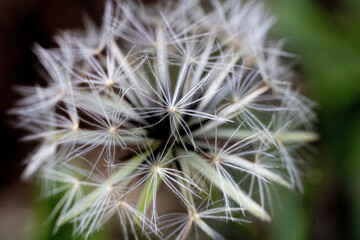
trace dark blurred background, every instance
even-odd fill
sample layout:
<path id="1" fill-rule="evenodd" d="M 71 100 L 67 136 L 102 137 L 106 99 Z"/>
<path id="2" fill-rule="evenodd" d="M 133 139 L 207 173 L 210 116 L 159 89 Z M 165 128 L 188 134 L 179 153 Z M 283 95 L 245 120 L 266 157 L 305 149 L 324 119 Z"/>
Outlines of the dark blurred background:
<path id="1" fill-rule="evenodd" d="M 308 168 L 304 177 L 305 193 L 292 192 L 279 188 L 279 203 L 274 204 L 274 221 L 270 224 L 233 224 L 220 226 L 226 239 L 303 240 L 360 239 L 360 0 L 267 0 L 268 10 L 278 16 L 278 21 L 271 33 L 273 39 L 287 38 L 285 49 L 298 55 L 298 63 L 295 68 L 300 77 L 304 94 L 318 103 L 317 111 L 319 119 L 316 125 L 322 139 L 312 146 L 316 149 L 312 159 L 307 162 Z M 40 79 L 36 71 L 37 60 L 31 50 L 35 41 L 46 47 L 54 46 L 52 36 L 61 29 L 82 28 L 82 16 L 86 11 L 96 22 L 100 22 L 103 9 L 103 0 L 0 0 L 0 107 L 1 147 L 0 188 L 0 240 L 34 239 L 38 240 L 59 239 L 70 239 L 71 227 L 66 225 L 55 236 L 51 232 L 51 224 L 43 224 L 54 202 L 37 199 L 31 182 L 24 183 L 19 178 L 23 169 L 22 160 L 33 146 L 18 141 L 24 133 L 11 127 L 11 118 L 6 113 L 17 98 L 12 88 L 15 84 L 32 85 Z M 107 232 L 100 232 L 90 239 L 108 239 Z"/>

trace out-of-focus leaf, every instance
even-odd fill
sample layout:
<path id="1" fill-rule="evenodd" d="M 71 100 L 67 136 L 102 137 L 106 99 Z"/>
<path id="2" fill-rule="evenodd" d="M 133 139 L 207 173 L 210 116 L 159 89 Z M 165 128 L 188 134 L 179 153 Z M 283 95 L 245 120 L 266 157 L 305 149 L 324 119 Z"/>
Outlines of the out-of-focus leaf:
<path id="1" fill-rule="evenodd" d="M 297 196 L 292 192 L 287 191 L 279 188 L 279 194 L 281 197 L 281 201 L 274 204 L 276 214 L 273 219 L 272 230 L 272 239 L 281 240 L 303 240 L 307 239 L 308 224 L 307 220 L 306 211 L 300 211 L 304 209 L 304 205 L 301 200 L 301 196 Z"/>
<path id="2" fill-rule="evenodd" d="M 335 110 L 350 104 L 357 99 L 360 93 L 360 36 L 359 19 L 355 11 L 354 15 L 348 14 L 347 18 L 336 17 L 321 10 L 315 1 L 303 0 L 293 1 L 280 0 L 273 1 L 274 5 L 273 10 L 280 17 L 275 29 L 281 36 L 285 36 L 289 41 L 288 47 L 293 51 L 299 54 L 300 58 L 300 66 L 303 71 L 303 75 L 307 83 L 306 89 L 319 104 L 321 109 L 328 110 Z"/>
<path id="3" fill-rule="evenodd" d="M 346 161 L 346 173 L 348 185 L 348 195 L 352 197 L 350 204 L 352 211 L 350 211 L 350 219 L 348 233 L 349 231 L 351 239 L 356 239 L 360 234 L 360 200 L 360 139 L 360 115 L 358 114 L 355 122 L 354 120 L 353 133 L 350 137 L 350 151 L 348 161 Z"/>

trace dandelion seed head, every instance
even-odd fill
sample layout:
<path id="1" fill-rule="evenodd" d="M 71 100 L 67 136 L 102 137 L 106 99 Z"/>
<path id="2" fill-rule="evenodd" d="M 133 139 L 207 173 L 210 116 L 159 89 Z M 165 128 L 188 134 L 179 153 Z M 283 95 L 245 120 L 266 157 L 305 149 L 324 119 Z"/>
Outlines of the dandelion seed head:
<path id="1" fill-rule="evenodd" d="M 314 103 L 302 95 L 292 79 L 294 75 L 287 63 L 294 56 L 282 50 L 283 41 L 268 40 L 268 31 L 275 22 L 275 18 L 266 13 L 263 2 L 254 0 L 245 1 L 229 0 L 194 1 L 190 0 L 168 1 L 150 6 L 134 1 L 107 0 L 102 23 L 99 27 L 86 16 L 84 30 L 65 31 L 54 38 L 59 48 L 45 49 L 36 44 L 35 51 L 44 69 L 47 84 L 30 87 L 18 87 L 17 91 L 24 96 L 10 112 L 18 117 L 16 125 L 30 132 L 23 140 L 39 141 L 39 147 L 25 159 L 27 166 L 23 175 L 25 179 L 41 175 L 48 196 L 62 194 L 50 217 L 58 216 L 56 231 L 63 223 L 74 222 L 74 235 L 89 236 L 114 216 L 118 217 L 119 229 L 124 239 L 151 238 L 152 234 L 161 239 L 199 239 L 199 231 L 212 239 L 222 239 L 211 220 L 242 222 L 250 214 L 263 221 L 271 221 L 271 188 L 275 185 L 302 191 L 302 166 L 305 161 L 304 146 L 318 138 L 311 124 L 316 117 L 313 111 Z M 181 212 L 168 212 L 159 202 L 164 198 L 177 199 L 173 204 L 181 206 Z"/>

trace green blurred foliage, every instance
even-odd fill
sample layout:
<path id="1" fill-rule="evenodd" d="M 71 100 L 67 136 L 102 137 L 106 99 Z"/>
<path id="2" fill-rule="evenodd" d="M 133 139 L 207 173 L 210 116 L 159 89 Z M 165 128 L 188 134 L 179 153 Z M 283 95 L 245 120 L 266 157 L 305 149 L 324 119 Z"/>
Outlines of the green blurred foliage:
<path id="1" fill-rule="evenodd" d="M 307 170 L 305 182 L 305 194 L 300 196 L 280 190 L 280 196 L 282 208 L 275 210 L 275 219 L 271 231 L 271 239 L 358 239 L 360 233 L 360 111 L 360 1 L 354 0 L 339 1 L 313 0 L 271 0 L 268 5 L 279 18 L 274 30 L 274 34 L 287 39 L 286 50 L 296 53 L 299 57 L 299 71 L 303 80 L 305 94 L 318 103 L 317 109 L 319 120 L 317 125 L 322 139 L 316 144 L 317 152 L 313 158 L 313 162 Z"/>
<path id="2" fill-rule="evenodd" d="M 359 14 L 360 6 L 360 1 L 339 1 L 337 9 L 325 11 L 326 4 L 325 0 L 321 8 L 320 1 L 300 0 L 278 0 L 273 2 L 272 6 L 276 15 L 280 17 L 276 27 L 276 31 L 279 35 L 284 36 L 289 39 L 288 48 L 300 55 L 302 72 L 307 85 L 307 89 L 312 96 L 319 104 L 321 110 L 331 112 L 341 109 L 350 105 L 359 98 L 360 88 L 359 80 L 360 74 L 360 19 Z"/>

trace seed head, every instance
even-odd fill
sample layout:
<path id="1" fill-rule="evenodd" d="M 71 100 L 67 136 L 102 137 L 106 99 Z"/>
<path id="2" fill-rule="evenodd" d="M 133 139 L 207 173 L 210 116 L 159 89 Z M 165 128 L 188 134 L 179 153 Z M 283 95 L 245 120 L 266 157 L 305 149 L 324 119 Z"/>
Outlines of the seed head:
<path id="1" fill-rule="evenodd" d="M 164 1 L 162 5 L 145 6 L 135 1 L 108 1 L 106 4 L 102 25 L 98 27 L 87 18 L 85 30 L 64 32 L 56 37 L 58 48 L 48 50 L 36 45 L 35 50 L 47 74 L 47 86 L 21 87 L 17 90 L 25 96 L 12 111 L 18 118 L 18 124 L 30 133 L 25 139 L 39 141 L 39 147 L 28 157 L 24 177 L 41 176 L 49 190 L 48 195 L 64 192 L 51 217 L 58 215 L 57 227 L 69 221 L 74 222 L 74 232 L 88 237 L 114 215 L 118 216 L 119 227 L 124 239 L 143 236 L 149 239 L 154 235 L 161 238 L 190 239 L 200 238 L 199 232 L 212 239 L 222 238 L 209 220 L 245 221 L 234 216 L 234 212 L 248 213 L 264 221 L 270 221 L 269 208 L 269 187 L 274 184 L 302 190 L 299 164 L 302 160 L 301 147 L 317 138 L 311 127 L 315 117 L 312 108 L 314 104 L 299 93 L 292 81 L 293 75 L 286 63 L 292 55 L 281 50 L 282 41 L 269 41 L 266 34 L 275 21 L 264 10 L 264 4 L 259 1 L 218 0 L 200 1 L 187 0 Z M 171 203 L 182 208 L 176 213 L 168 212 L 163 202 Z"/>

